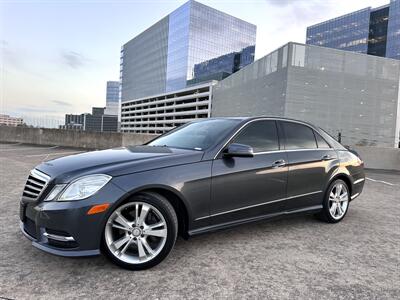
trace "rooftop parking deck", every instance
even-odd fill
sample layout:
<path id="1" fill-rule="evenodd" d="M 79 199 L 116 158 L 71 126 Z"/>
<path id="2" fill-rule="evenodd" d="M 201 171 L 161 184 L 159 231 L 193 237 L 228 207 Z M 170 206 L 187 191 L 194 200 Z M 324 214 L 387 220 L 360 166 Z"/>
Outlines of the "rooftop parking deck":
<path id="1" fill-rule="evenodd" d="M 228 298 L 235 299 L 395 299 L 400 293 L 400 173 L 368 171 L 364 191 L 350 206 L 350 210 L 343 221 L 334 225 L 321 222 L 311 216 L 298 216 L 266 222 L 255 223 L 192 238 L 187 241 L 179 239 L 169 257 L 159 265 L 149 270 L 138 272 L 131 272 L 118 268 L 102 256 L 90 258 L 68 258 L 52 256 L 34 248 L 19 230 L 19 200 L 27 176 L 30 170 L 41 161 L 85 151 L 81 149 L 45 146 L 35 146 L 16 143 L 0 144 L 0 189 L 1 193 L 0 224 L 0 298 L 22 299 L 33 298 L 55 299 L 60 298 L 126 298 L 163 299 L 167 298 L 192 299 Z"/>

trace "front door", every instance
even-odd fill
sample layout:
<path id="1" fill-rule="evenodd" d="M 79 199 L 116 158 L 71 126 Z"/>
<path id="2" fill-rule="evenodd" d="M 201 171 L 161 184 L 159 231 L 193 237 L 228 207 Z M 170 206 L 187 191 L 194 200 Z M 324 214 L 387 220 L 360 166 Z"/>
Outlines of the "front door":
<path id="1" fill-rule="evenodd" d="M 286 196 L 287 173 L 288 169 L 286 165 L 287 158 L 285 152 L 280 149 L 277 126 L 277 123 L 273 120 L 259 120 L 248 123 L 232 140 L 231 143 L 237 143 L 251 146 L 254 152 L 254 157 L 234 157 L 228 158 L 221 155 L 213 161 L 212 170 L 211 203 L 211 223 L 215 224 L 227 222 L 269 214 L 277 213 L 283 209 L 283 201 Z"/>

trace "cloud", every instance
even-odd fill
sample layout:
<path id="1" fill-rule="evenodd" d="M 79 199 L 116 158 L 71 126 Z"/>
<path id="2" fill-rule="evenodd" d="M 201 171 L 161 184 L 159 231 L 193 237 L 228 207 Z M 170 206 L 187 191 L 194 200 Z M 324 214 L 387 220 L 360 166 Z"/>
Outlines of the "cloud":
<path id="1" fill-rule="evenodd" d="M 21 114 L 22 113 L 47 113 L 45 114 L 52 113 L 59 113 L 62 111 L 55 109 L 49 109 L 37 107 L 23 107 L 25 108 L 20 108 L 15 111 L 19 111 L 17 112 Z"/>
<path id="2" fill-rule="evenodd" d="M 58 105 L 63 106 L 67 106 L 71 107 L 72 105 L 71 103 L 59 100 L 53 100 L 50 102 L 52 102 Z"/>
<path id="3" fill-rule="evenodd" d="M 90 61 L 90 60 L 80 53 L 73 51 L 64 51 L 61 53 L 62 61 L 63 63 L 69 66 L 74 69 L 77 69 L 83 66 L 88 62 Z"/>
<path id="4" fill-rule="evenodd" d="M 286 6 L 290 4 L 293 4 L 294 1 L 292 0 L 266 0 L 264 1 L 268 3 L 266 4 L 271 4 L 277 6 Z"/>

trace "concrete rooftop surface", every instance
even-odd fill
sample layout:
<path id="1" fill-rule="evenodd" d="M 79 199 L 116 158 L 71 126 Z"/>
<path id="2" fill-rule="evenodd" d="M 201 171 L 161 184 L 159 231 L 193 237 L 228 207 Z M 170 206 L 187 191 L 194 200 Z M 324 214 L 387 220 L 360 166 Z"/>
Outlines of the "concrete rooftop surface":
<path id="1" fill-rule="evenodd" d="M 81 299 L 85 298 L 126 299 L 140 298 L 145 299 L 208 299 L 213 298 L 252 299 L 394 299 L 400 296 L 400 173 L 367 171 L 367 178 L 363 194 L 352 203 L 345 219 L 337 224 L 324 223 L 311 216 L 298 216 L 266 222 L 255 223 L 192 238 L 187 241 L 179 238 L 169 258 L 150 270 L 135 272 L 124 270 L 112 264 L 103 256 L 88 258 L 68 258 L 53 256 L 36 249 L 21 233 L 19 227 L 19 201 L 29 171 L 43 160 L 76 153 L 85 150 L 57 147 L 15 144 L 0 144 L 0 185 L 1 195 L 0 220 L 0 299 Z"/>

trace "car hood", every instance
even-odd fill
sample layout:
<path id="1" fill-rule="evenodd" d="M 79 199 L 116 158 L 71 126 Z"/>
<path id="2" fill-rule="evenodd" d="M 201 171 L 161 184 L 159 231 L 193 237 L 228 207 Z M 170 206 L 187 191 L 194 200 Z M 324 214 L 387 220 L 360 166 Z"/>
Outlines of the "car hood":
<path id="1" fill-rule="evenodd" d="M 106 150 L 88 152 L 64 157 L 44 162 L 36 167 L 39 171 L 43 172 L 56 180 L 56 183 L 67 183 L 78 177 L 91 174 L 107 174 L 113 176 L 117 176 L 171 166 L 196 162 L 201 160 L 204 153 L 201 151 L 181 149 L 165 147 L 138 146 L 132 147 L 125 147 Z"/>

